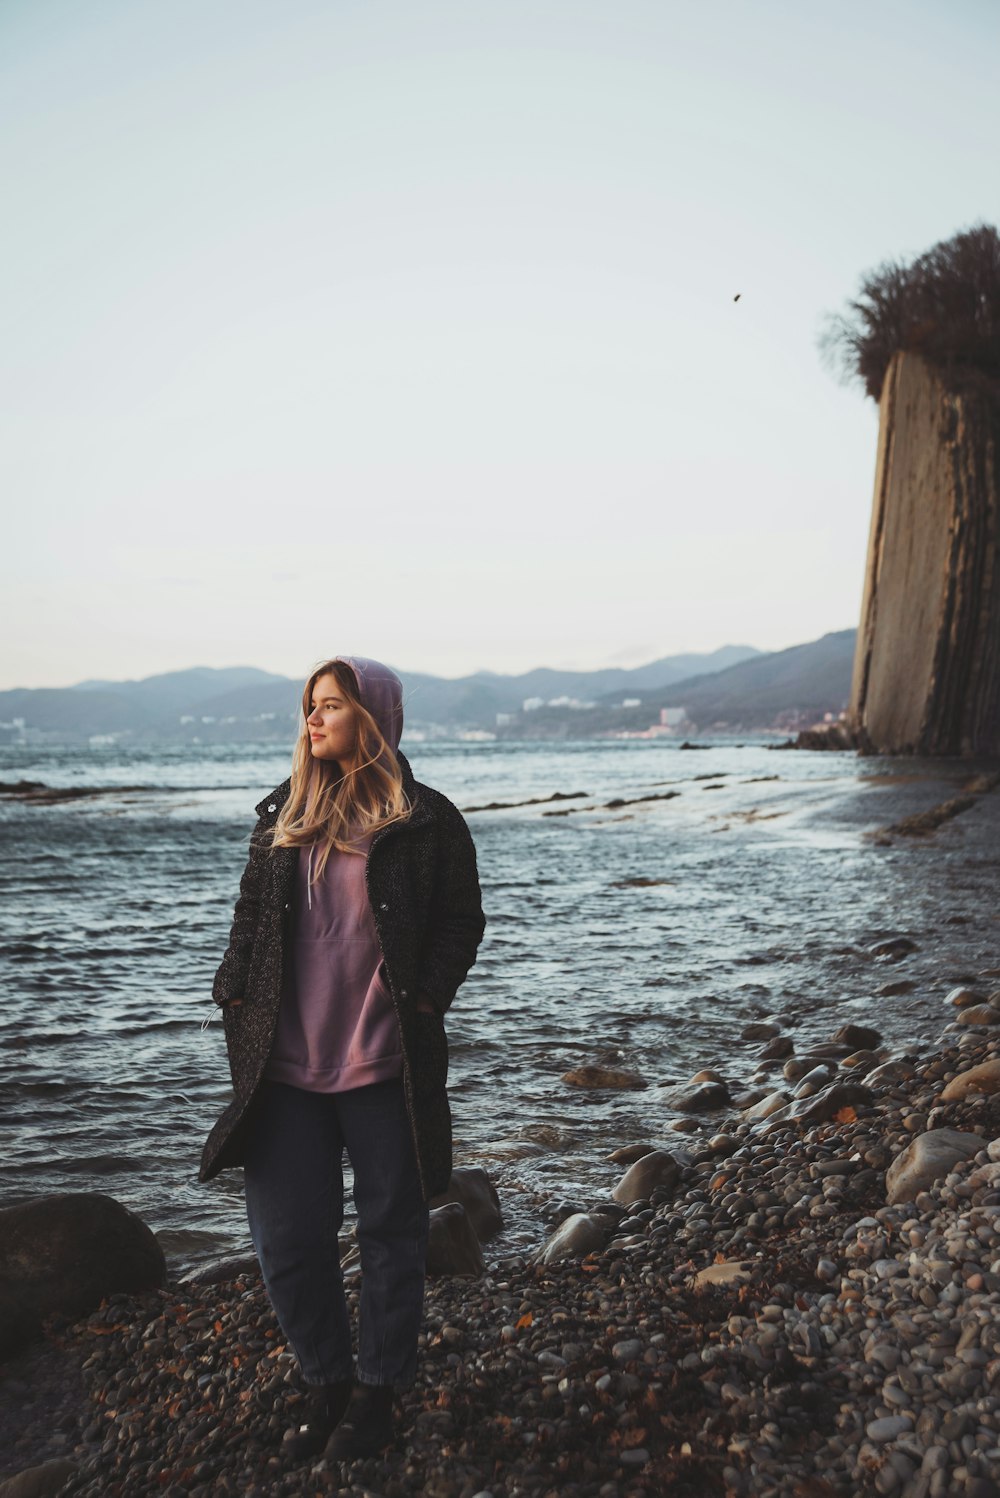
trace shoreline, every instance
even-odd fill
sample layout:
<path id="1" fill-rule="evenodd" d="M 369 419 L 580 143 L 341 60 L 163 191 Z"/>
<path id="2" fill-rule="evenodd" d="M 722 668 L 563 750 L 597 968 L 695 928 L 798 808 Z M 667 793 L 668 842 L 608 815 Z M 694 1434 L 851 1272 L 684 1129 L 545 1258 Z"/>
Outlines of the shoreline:
<path id="1" fill-rule="evenodd" d="M 65 1494 L 334 1494 L 454 1498 L 537 1494 L 541 1498 L 654 1498 L 658 1495 L 900 1494 L 902 1498 L 991 1498 L 1000 1466 L 1000 1149 L 1000 1092 L 941 1102 L 943 1087 L 971 1066 L 1000 1059 L 1000 1025 L 948 1025 L 938 1047 L 869 1085 L 871 1094 L 820 1120 L 727 1118 L 711 1141 L 679 1136 L 689 1158 L 674 1185 L 633 1203 L 604 1246 L 580 1259 L 542 1265 L 522 1253 L 508 1256 L 478 1279 L 429 1278 L 417 1384 L 401 1398 L 400 1439 L 385 1457 L 341 1470 L 287 1466 L 276 1439 L 295 1420 L 296 1380 L 257 1276 L 112 1298 L 101 1310 L 72 1324 L 53 1320 L 44 1339 L 3 1366 L 0 1405 L 4 1476 L 58 1457 L 76 1465 Z M 973 1153 L 909 1204 L 887 1205 L 886 1169 L 913 1140 L 944 1128 L 980 1136 Z M 622 1205 L 598 1202 L 592 1208 L 621 1216 Z"/>
<path id="2" fill-rule="evenodd" d="M 882 975 L 865 950 L 878 938 L 903 931 L 919 943 L 905 963 L 914 991 L 891 1002 L 878 1022 L 890 1045 L 933 1035 L 941 996 L 993 942 L 1000 795 L 987 795 L 928 839 L 874 840 L 879 830 L 955 798 L 976 772 L 968 763 L 859 762 L 853 754 L 773 756 L 753 747 L 691 756 L 633 744 L 627 753 L 507 756 L 500 778 L 475 755 L 448 761 L 457 805 L 528 801 L 533 804 L 473 816 L 491 881 L 491 927 L 474 974 L 450 1015 L 458 1160 L 487 1167 L 504 1193 L 510 1230 L 503 1251 L 526 1251 L 543 1231 L 553 1197 L 596 1198 L 611 1184 L 603 1155 L 655 1119 L 662 1092 L 703 1066 L 720 1068 L 734 1090 L 748 1085 L 753 1056 L 732 1043 L 747 1020 L 774 1016 L 804 1045 L 877 1004 Z M 205 979 L 218 959 L 215 925 L 239 875 L 242 791 L 158 797 L 168 874 L 142 856 L 150 797 L 95 798 L 57 807 L 5 807 L 27 852 L 7 870 L 7 960 L 13 997 L 0 1036 L 2 1091 L 25 1125 L 17 1153 L 0 1164 L 4 1201 L 70 1189 L 109 1190 L 158 1229 L 169 1259 L 187 1266 L 247 1249 L 242 1213 L 229 1191 L 195 1189 L 191 1156 L 227 1097 L 230 1082 L 217 1029 L 200 1034 Z M 558 1081 L 565 1071 L 595 1063 L 636 1071 L 650 1083 L 647 1094 L 573 1093 Z M 102 871 L 101 900 L 83 874 L 62 891 L 48 884 L 81 845 Z M 55 846 L 39 885 L 29 865 L 40 815 Z M 199 762 L 163 776 L 208 785 L 210 767 Z M 541 802 L 560 795 L 573 816 L 548 818 Z M 168 873 L 190 863 L 197 894 Z M 134 765 L 114 777 L 123 785 L 142 781 Z M 678 787 L 684 792 L 662 802 L 641 799 Z M 165 1096 L 162 1108 L 143 1108 L 148 1095 Z"/>

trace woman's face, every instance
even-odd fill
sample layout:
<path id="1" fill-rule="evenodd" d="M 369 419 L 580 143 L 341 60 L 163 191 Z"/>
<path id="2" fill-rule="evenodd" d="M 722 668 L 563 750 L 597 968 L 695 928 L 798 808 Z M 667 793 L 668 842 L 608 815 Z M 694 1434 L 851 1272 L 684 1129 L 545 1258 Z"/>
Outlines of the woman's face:
<path id="1" fill-rule="evenodd" d="M 306 721 L 310 737 L 312 756 L 317 759 L 337 761 L 346 770 L 351 764 L 355 754 L 357 735 L 355 713 L 334 675 L 330 673 L 321 676 L 314 682 L 309 714 Z"/>

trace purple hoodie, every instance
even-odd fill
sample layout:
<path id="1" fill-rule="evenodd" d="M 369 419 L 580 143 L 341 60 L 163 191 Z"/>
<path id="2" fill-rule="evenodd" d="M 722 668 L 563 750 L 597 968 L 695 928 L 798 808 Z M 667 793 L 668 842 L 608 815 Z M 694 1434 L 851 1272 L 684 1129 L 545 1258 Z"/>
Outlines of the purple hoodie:
<path id="1" fill-rule="evenodd" d="M 338 1092 L 402 1075 L 401 1042 L 364 877 L 371 836 L 358 842 L 359 853 L 331 852 L 321 881 L 311 886 L 312 851 L 299 850 L 289 953 L 275 1038 L 265 1076 L 309 1091 Z M 379 662 L 361 657 L 337 656 L 352 668 L 361 702 L 374 717 L 393 752 L 397 749 L 403 728 L 402 685 L 395 673 Z"/>
<path id="2" fill-rule="evenodd" d="M 363 657 L 337 656 L 333 660 L 350 665 L 357 683 L 359 699 L 374 718 L 393 752 L 398 749 L 403 727 L 402 682 L 392 670 L 380 662 Z"/>

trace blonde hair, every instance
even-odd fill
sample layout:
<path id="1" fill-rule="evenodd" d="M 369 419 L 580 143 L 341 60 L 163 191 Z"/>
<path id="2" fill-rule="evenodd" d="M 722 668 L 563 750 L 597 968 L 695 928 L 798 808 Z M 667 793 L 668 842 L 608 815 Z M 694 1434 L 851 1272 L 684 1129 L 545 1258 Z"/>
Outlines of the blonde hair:
<path id="1" fill-rule="evenodd" d="M 303 691 L 301 729 L 293 757 L 290 793 L 275 823 L 271 846 L 296 847 L 315 845 L 319 853 L 313 865 L 312 883 L 319 881 L 333 850 L 359 853 L 358 841 L 385 826 L 408 819 L 412 808 L 403 787 L 402 772 L 393 749 L 372 714 L 362 704 L 354 671 L 346 662 L 329 660 L 314 668 Z M 342 771 L 336 762 L 314 758 L 306 720 L 312 710 L 312 694 L 318 678 L 332 674 L 353 711 L 356 730 L 354 764 Z"/>

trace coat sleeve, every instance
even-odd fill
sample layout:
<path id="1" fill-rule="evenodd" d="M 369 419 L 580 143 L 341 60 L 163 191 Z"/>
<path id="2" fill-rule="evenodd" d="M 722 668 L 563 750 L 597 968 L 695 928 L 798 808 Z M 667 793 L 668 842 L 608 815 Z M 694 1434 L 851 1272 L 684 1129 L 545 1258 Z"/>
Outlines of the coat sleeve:
<path id="1" fill-rule="evenodd" d="M 253 945 L 256 934 L 265 873 L 269 850 L 269 840 L 264 834 L 268 825 L 262 817 L 258 822 L 251 838 L 249 858 L 242 876 L 227 947 L 213 981 L 212 998 L 221 1006 L 242 998 L 249 973 Z"/>
<path id="2" fill-rule="evenodd" d="M 417 1002 L 429 1004 L 440 1016 L 447 1011 L 459 987 L 476 960 L 476 953 L 486 925 L 482 908 L 474 842 L 466 824 L 458 809 L 448 803 L 441 837 L 429 928 L 423 952 Z"/>

